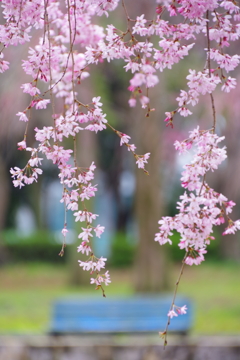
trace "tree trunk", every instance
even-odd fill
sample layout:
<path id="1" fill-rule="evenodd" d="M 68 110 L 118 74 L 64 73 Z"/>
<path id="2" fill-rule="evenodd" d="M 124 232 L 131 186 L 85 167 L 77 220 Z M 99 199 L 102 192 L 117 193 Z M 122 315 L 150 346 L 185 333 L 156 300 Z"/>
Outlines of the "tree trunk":
<path id="1" fill-rule="evenodd" d="M 1 155 L 0 158 L 0 200 L 1 198 L 0 205 L 0 264 L 4 264 L 7 259 L 7 253 L 4 245 L 2 240 L 2 236 L 1 232 L 5 227 L 6 218 L 9 200 L 9 193 L 10 189 L 9 182 L 9 178 L 10 176 L 6 168 L 6 164 L 5 164 L 3 159 Z"/>
<path id="2" fill-rule="evenodd" d="M 161 137 L 160 110 L 159 107 L 161 102 L 160 95 L 160 87 L 157 86 L 150 90 L 150 99 L 151 107 L 157 110 L 150 113 L 150 117 L 144 117 L 146 111 L 142 110 L 138 101 L 136 110 L 132 111 L 132 120 L 133 124 L 132 136 L 137 147 L 136 153 L 142 155 L 150 151 L 150 158 L 146 167 L 150 175 L 146 175 L 141 169 L 136 169 L 136 178 L 137 184 L 136 188 L 135 211 L 138 229 L 138 235 L 139 241 L 135 264 L 135 269 L 134 284 L 136 292 L 158 292 L 167 288 L 166 254 L 164 248 L 154 241 L 155 234 L 158 230 L 158 221 L 162 213 L 163 205 L 161 195 L 161 153 L 160 149 Z M 155 7 L 153 6 L 156 0 L 138 0 L 137 9 L 131 0 L 125 2 L 130 19 L 134 18 L 138 15 L 145 14 L 145 19 L 152 18 Z"/>
<path id="3" fill-rule="evenodd" d="M 159 110 L 150 113 L 150 117 L 144 118 L 144 111 L 140 110 L 142 114 L 138 114 L 135 126 L 137 138 L 137 153 L 142 155 L 148 152 L 152 153 L 146 167 L 149 172 L 149 176 L 144 173 L 141 169 L 137 169 L 137 183 L 136 200 L 135 204 L 136 208 L 136 213 L 139 235 L 139 244 L 136 258 L 135 271 L 135 288 L 137 292 L 158 292 L 167 288 L 166 256 L 165 249 L 154 241 L 155 234 L 158 230 L 158 221 L 162 213 L 163 206 L 161 194 L 161 154 L 160 150 L 161 136 L 161 128 L 159 118 Z M 156 96 L 151 96 L 151 105 L 158 100 L 159 93 L 158 89 L 154 89 Z"/>
<path id="4" fill-rule="evenodd" d="M 234 221 L 240 218 L 240 212 L 239 205 L 240 201 L 239 190 L 239 180 L 238 176 L 232 176 L 231 179 L 225 174 L 238 174 L 240 169 L 239 168 L 239 159 L 240 153 L 239 138 L 239 132 L 236 133 L 238 134 L 237 138 L 235 137 L 233 145 L 229 142 L 227 145 L 228 158 L 227 165 L 227 172 L 222 170 L 222 178 L 221 175 L 217 178 L 220 179 L 220 189 L 216 189 L 224 194 L 229 200 L 233 200 L 237 205 L 233 209 L 233 213 L 229 215 Z M 232 260 L 240 262 L 240 246 L 239 233 L 222 236 L 221 237 L 221 242 L 220 247 L 221 257 L 225 259 Z M 226 221 L 222 228 L 223 232 L 227 225 Z M 228 138 L 232 139 L 232 136 L 226 136 L 227 140 Z"/>

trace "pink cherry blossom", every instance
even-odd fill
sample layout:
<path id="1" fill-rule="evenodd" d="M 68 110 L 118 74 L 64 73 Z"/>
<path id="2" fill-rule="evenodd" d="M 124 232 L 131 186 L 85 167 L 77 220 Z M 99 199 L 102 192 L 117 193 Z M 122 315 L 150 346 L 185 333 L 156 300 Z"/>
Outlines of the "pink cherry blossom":
<path id="1" fill-rule="evenodd" d="M 36 94 L 40 94 L 40 90 L 35 86 L 32 85 L 32 83 L 24 83 L 26 84 L 22 84 L 21 88 L 23 89 L 23 92 L 27 93 L 32 96 L 35 96 Z"/>
<path id="2" fill-rule="evenodd" d="M 81 254 L 86 254 L 88 257 L 89 253 L 92 253 L 92 250 L 87 241 L 82 241 L 82 243 L 78 246 L 77 251 L 83 253 Z"/>
<path id="3" fill-rule="evenodd" d="M 89 241 L 89 237 L 92 237 L 93 236 L 91 232 L 92 230 L 92 228 L 82 228 L 83 231 L 78 235 L 78 238 L 80 238 L 84 241 Z"/>
<path id="4" fill-rule="evenodd" d="M 129 138 L 131 137 L 125 134 L 121 133 L 120 134 L 120 146 L 121 146 L 126 143 L 128 143 L 131 138 Z"/>
<path id="5" fill-rule="evenodd" d="M 22 141 L 17 143 L 17 145 L 20 147 L 17 149 L 21 150 L 26 149 L 26 141 L 24 140 Z"/>
<path id="6" fill-rule="evenodd" d="M 148 158 L 150 157 L 150 153 L 146 153 L 145 155 L 139 155 L 137 158 L 136 164 L 138 165 L 138 168 L 144 168 L 145 165 L 143 164 L 147 163 Z"/>
<path id="7" fill-rule="evenodd" d="M 140 98 L 140 102 L 142 106 L 142 108 L 146 108 L 146 107 L 149 102 L 149 98 L 145 96 L 141 96 Z"/>
<path id="8" fill-rule="evenodd" d="M 63 236 L 66 237 L 66 236 L 69 231 L 65 228 L 63 228 L 61 232 L 62 232 Z"/>
<path id="9" fill-rule="evenodd" d="M 36 102 L 36 109 L 46 109 L 48 103 L 50 103 L 50 100 L 48 99 L 43 99 L 41 100 Z"/>
<path id="10" fill-rule="evenodd" d="M 187 308 L 185 304 L 184 306 L 180 307 L 176 307 L 175 305 L 177 313 L 181 315 L 188 313 L 187 312 Z"/>
<path id="11" fill-rule="evenodd" d="M 20 117 L 19 120 L 21 121 L 28 122 L 29 121 L 28 118 L 24 112 L 18 112 L 16 115 Z"/>
<path id="12" fill-rule="evenodd" d="M 96 275 L 98 276 L 94 279 L 95 278 L 91 278 L 90 283 L 92 284 L 96 284 L 97 286 L 101 286 L 102 282 L 103 283 L 107 286 L 111 283 L 109 272 L 108 271 L 104 273 L 106 274 Z"/>
<path id="13" fill-rule="evenodd" d="M 104 232 L 105 227 L 104 226 L 96 225 L 98 226 L 94 228 L 94 229 L 96 236 L 100 238 L 102 233 Z"/>
<path id="14" fill-rule="evenodd" d="M 135 98 L 130 98 L 128 102 L 130 107 L 135 107 L 136 106 L 136 102 L 137 102 Z"/>
<path id="15" fill-rule="evenodd" d="M 177 317 L 178 316 L 176 312 L 172 309 L 172 310 L 169 311 L 167 315 L 169 317 L 172 319 L 173 317 Z"/>

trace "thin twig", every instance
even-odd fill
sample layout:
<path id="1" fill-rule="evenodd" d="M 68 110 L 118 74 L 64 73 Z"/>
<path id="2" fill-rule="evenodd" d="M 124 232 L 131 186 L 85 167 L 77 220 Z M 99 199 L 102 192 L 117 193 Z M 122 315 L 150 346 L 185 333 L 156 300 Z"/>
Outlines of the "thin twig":
<path id="1" fill-rule="evenodd" d="M 67 208 L 65 196 L 66 189 L 64 185 L 63 186 L 64 205 L 64 228 L 67 228 Z M 65 237 L 64 235 L 63 240 L 62 247 L 60 252 L 59 255 L 60 256 L 62 257 L 64 254 L 65 247 L 66 247 Z"/>
<path id="2" fill-rule="evenodd" d="M 185 260 L 188 254 L 188 252 L 186 252 L 184 257 L 182 261 L 182 265 L 180 271 L 177 281 L 175 285 L 175 289 L 171 305 L 169 311 L 171 311 L 175 303 L 176 296 L 177 294 L 178 288 L 183 272 L 185 264 Z M 162 334 L 164 337 L 164 350 L 167 344 L 168 327 L 169 327 L 171 320 L 170 316 L 168 316 L 168 319 L 167 324 L 165 330 Z"/>
<path id="3" fill-rule="evenodd" d="M 44 4 L 44 22 L 45 32 L 47 27 L 48 48 L 48 53 L 49 71 L 49 77 L 50 77 L 49 81 L 50 91 L 50 95 L 52 110 L 54 124 L 54 128 L 55 140 L 57 143 L 56 128 L 55 109 L 54 97 L 53 96 L 52 86 L 53 80 L 52 75 L 51 56 L 52 49 L 51 48 L 51 42 L 50 31 L 48 15 L 47 9 L 48 3 L 48 1 L 45 1 Z"/>
<path id="4" fill-rule="evenodd" d="M 127 19 L 128 25 L 128 30 L 131 35 L 132 35 L 132 33 L 130 23 L 130 18 L 128 14 L 126 6 L 124 0 L 122 0 L 122 4 L 124 11 L 125 14 Z"/>
<path id="5" fill-rule="evenodd" d="M 207 20 L 206 25 L 207 41 L 207 45 L 208 53 L 207 58 L 208 68 L 209 78 L 211 78 L 211 69 L 210 52 L 210 44 L 209 27 L 209 11 L 207 11 L 206 14 L 206 18 Z M 211 92 L 210 96 L 212 108 L 213 120 L 213 133 L 215 132 L 216 124 L 216 112 L 215 108 L 214 99 L 212 94 Z"/>
<path id="6" fill-rule="evenodd" d="M 202 180 L 202 184 L 198 195 L 200 197 L 202 191 L 205 181 L 206 177 L 206 173 L 205 173 Z"/>
<path id="7" fill-rule="evenodd" d="M 72 33 L 70 8 L 70 4 L 69 0 L 67 0 L 68 10 L 68 14 L 69 32 L 69 37 L 70 47 L 69 51 L 71 55 L 72 63 L 72 77 L 71 82 L 72 80 L 72 84 L 73 100 L 74 98 L 73 105 L 73 110 L 74 112 L 75 102 L 75 94 L 74 75 L 74 67 L 75 65 L 73 51 L 73 46 L 75 41 L 76 33 L 76 11 L 75 13 L 76 6 L 74 6 L 74 33 Z"/>

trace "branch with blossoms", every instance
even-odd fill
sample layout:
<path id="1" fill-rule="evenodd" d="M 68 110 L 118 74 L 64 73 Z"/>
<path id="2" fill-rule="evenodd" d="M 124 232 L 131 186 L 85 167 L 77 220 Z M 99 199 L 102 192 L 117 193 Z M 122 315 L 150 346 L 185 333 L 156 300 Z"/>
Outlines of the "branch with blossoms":
<path id="1" fill-rule="evenodd" d="M 177 99 L 179 107 L 174 111 L 166 113 L 167 117 L 165 121 L 167 126 L 173 127 L 173 118 L 177 112 L 185 117 L 193 113 L 187 107 L 188 103 L 194 106 L 198 103 L 200 95 L 210 94 L 213 119 L 213 126 L 210 130 L 202 131 L 198 128 L 190 132 L 190 137 L 182 142 L 176 141 L 174 145 L 180 154 L 189 151 L 194 144 L 197 149 L 192 161 L 184 167 L 181 179 L 181 186 L 187 190 L 177 204 L 178 214 L 173 217 L 164 217 L 159 222 L 160 226 L 155 238 L 161 245 L 173 242 L 168 238 L 173 235 L 172 230 L 176 230 L 180 235 L 179 248 L 185 250 L 185 252 L 179 277 L 177 281 L 165 331 L 159 334 L 164 340 L 164 346 L 167 345 L 168 328 L 173 317 L 186 313 L 186 306 L 179 307 L 174 304 L 180 280 L 183 273 L 184 265 L 199 265 L 204 260 L 204 256 L 207 252 L 207 247 L 214 238 L 212 234 L 214 225 L 220 225 L 227 220 L 228 225 L 223 234 L 235 233 L 240 227 L 240 220 L 233 221 L 229 216 L 235 203 L 228 200 L 225 196 L 214 191 L 206 182 L 206 175 L 209 170 L 214 171 L 227 158 L 226 147 L 219 148 L 218 144 L 225 138 L 215 135 L 216 121 L 216 111 L 213 96 L 213 92 L 218 84 L 224 81 L 220 90 L 228 92 L 236 86 L 236 80 L 230 77 L 226 81 L 222 69 L 228 72 L 235 69 L 239 62 L 240 56 L 236 55 L 232 56 L 223 53 L 222 49 L 226 44 L 221 38 L 219 30 L 220 24 L 219 20 L 226 16 L 227 23 L 232 13 L 236 13 L 234 21 L 239 18 L 239 8 L 230 1 L 220 3 L 228 10 L 225 14 L 217 14 L 216 9 L 213 15 L 212 21 L 217 23 L 216 29 L 210 28 L 209 8 L 206 12 L 205 32 L 207 39 L 207 56 L 205 69 L 199 73 L 192 69 L 187 77 L 189 90 L 188 92 L 181 90 L 180 95 Z M 221 50 L 211 49 L 210 40 L 219 40 L 218 46 Z M 211 59 L 219 65 L 213 70 L 211 66 Z M 186 14 L 187 19 L 190 14 Z M 218 56 L 214 56 L 215 52 Z"/>
<path id="2" fill-rule="evenodd" d="M 160 227 L 154 239 L 162 245 L 171 241 L 172 230 L 180 232 L 179 248 L 185 251 L 182 267 L 168 315 L 168 322 L 164 335 L 166 344 L 167 333 L 171 318 L 186 312 L 186 307 L 175 304 L 175 297 L 185 264 L 198 265 L 203 261 L 209 243 L 214 239 L 212 235 L 213 227 L 228 221 L 224 234 L 233 233 L 240 229 L 240 220 L 233 221 L 229 216 L 235 204 L 211 188 L 206 181 L 208 171 L 215 171 L 227 156 L 225 147 L 218 147 L 224 138 L 215 134 L 216 116 L 213 93 L 221 83 L 221 91 L 229 92 L 236 87 L 236 79 L 227 74 L 239 65 L 240 56 L 226 51 L 231 42 L 238 40 L 240 36 L 240 9 L 234 0 L 157 0 L 154 18 L 146 19 L 144 13 L 131 20 L 124 0 L 71 0 L 55 2 L 55 0 L 15 1 L 2 0 L 3 16 L 5 24 L 0 25 L 0 72 L 6 71 L 10 65 L 4 58 L 8 46 L 28 43 L 35 30 L 41 33 L 38 44 L 29 48 L 28 59 L 23 61 L 23 71 L 32 79 L 21 86 L 22 90 L 31 97 L 28 107 L 17 113 L 19 120 L 27 124 L 23 140 L 18 143 L 19 149 L 28 152 L 30 158 L 23 169 L 15 167 L 10 170 L 14 186 L 20 188 L 37 180 L 42 173 L 41 165 L 42 155 L 52 162 L 59 170 L 59 180 L 63 187 L 62 202 L 65 208 L 65 217 L 62 232 L 64 240 L 60 255 L 63 255 L 68 231 L 66 212 L 72 211 L 76 221 L 84 223 L 78 236 L 80 244 L 76 250 L 86 256 L 86 261 L 79 261 L 80 267 L 95 276 L 89 281 L 105 294 L 103 286 L 110 283 L 109 272 L 101 273 L 105 267 L 106 257 L 95 257 L 92 244 L 93 233 L 99 238 L 105 229 L 99 224 L 93 225 L 98 216 L 87 209 L 86 201 L 95 196 L 97 185 L 93 183 L 95 166 L 94 162 L 85 169 L 78 164 L 77 151 L 77 136 L 80 131 L 104 131 L 108 126 L 120 139 L 120 146 L 125 145 L 135 158 L 137 166 L 147 174 L 146 165 L 150 154 L 138 155 L 134 144 L 129 144 L 130 136 L 115 129 L 106 119 L 107 115 L 103 113 L 99 95 L 95 96 L 89 104 L 82 104 L 80 90 L 85 80 L 91 73 L 91 69 L 103 61 L 123 60 L 125 72 L 131 70 L 129 107 L 135 107 L 139 101 L 148 118 L 154 110 L 151 106 L 151 93 L 159 81 L 157 73 L 172 67 L 187 56 L 194 46 L 197 37 L 202 36 L 206 39 L 205 55 L 206 62 L 201 72 L 190 68 L 187 77 L 188 89 L 182 90 L 176 100 L 178 104 L 174 111 L 166 112 L 165 125 L 173 127 L 176 114 L 186 117 L 192 114 L 192 109 L 199 101 L 200 96 L 209 95 L 213 114 L 213 123 L 208 130 L 202 130 L 198 127 L 190 132 L 188 139 L 181 142 L 175 141 L 175 147 L 181 154 L 195 148 L 192 162 L 185 166 L 180 182 L 185 191 L 177 204 L 178 214 L 173 217 L 164 217 L 159 221 Z M 28 123 L 32 120 L 33 114 L 32 110 L 43 111 L 51 104 L 52 114 L 47 126 L 35 129 L 35 138 L 38 143 L 36 147 L 28 147 Z M 110 24 L 104 27 L 94 23 L 96 16 L 108 15 L 109 11 L 115 10 L 121 3 L 127 26 L 123 31 Z M 71 146 L 67 145 L 65 139 L 71 139 Z M 56 105 L 61 99 L 61 106 Z"/>
<path id="3" fill-rule="evenodd" d="M 177 203 L 178 214 L 173 217 L 164 217 L 159 221 L 160 227 L 154 239 L 161 245 L 168 243 L 173 244 L 170 238 L 173 234 L 172 230 L 176 230 L 180 235 L 179 248 L 185 251 L 181 272 L 176 286 L 176 290 L 183 272 L 184 264 L 190 265 L 199 265 L 204 260 L 204 256 L 207 252 L 207 247 L 215 238 L 211 235 L 213 232 L 213 225 L 217 226 L 227 221 L 227 227 L 223 234 L 224 235 L 240 230 L 240 220 L 233 221 L 229 216 L 235 203 L 229 200 L 223 195 L 215 191 L 207 184 L 205 179 L 208 171 L 215 171 L 221 163 L 225 160 L 227 156 L 225 147 L 219 147 L 219 143 L 224 140 L 224 137 L 219 137 L 211 131 L 200 131 L 199 127 L 189 133 L 189 138 L 181 142 L 175 141 L 175 147 L 179 154 L 187 152 L 194 146 L 196 151 L 191 162 L 184 166 L 181 179 L 181 186 L 186 190 Z M 179 308 L 174 303 L 176 295 L 176 291 L 168 316 L 169 318 L 166 329 L 162 334 L 165 338 L 165 346 L 167 343 L 167 332 L 170 322 L 170 318 L 183 313 L 175 310 Z"/>

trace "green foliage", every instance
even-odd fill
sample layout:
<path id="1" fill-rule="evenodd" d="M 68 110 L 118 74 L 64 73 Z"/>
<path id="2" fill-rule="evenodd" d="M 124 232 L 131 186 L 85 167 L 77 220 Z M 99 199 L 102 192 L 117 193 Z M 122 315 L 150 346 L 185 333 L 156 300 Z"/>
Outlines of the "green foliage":
<path id="1" fill-rule="evenodd" d="M 112 245 L 112 254 L 110 260 L 110 264 L 114 267 L 124 267 L 131 266 L 133 263 L 135 254 L 136 246 L 126 235 L 126 234 L 122 232 L 119 232 L 115 234 Z"/>
<path id="2" fill-rule="evenodd" d="M 65 256 L 62 258 L 58 255 L 61 249 L 61 244 L 55 240 L 54 234 L 45 230 L 38 231 L 28 236 L 21 236 L 14 230 L 9 230 L 2 232 L 1 236 L 5 252 L 7 255 L 6 261 L 15 262 L 35 261 L 56 262 L 60 263 L 65 262 L 69 251 L 69 245 L 65 249 Z M 125 233 L 119 232 L 115 234 L 112 244 L 112 253 L 108 263 L 113 267 L 120 268 L 131 266 L 133 263 L 137 246 L 133 240 L 127 237 Z M 184 256 L 184 251 L 179 249 L 178 245 L 179 241 L 179 235 L 175 230 L 171 239 L 173 243 L 170 245 L 166 244 L 168 251 L 169 258 L 174 262 L 181 262 Z M 211 260 L 217 261 L 221 260 L 219 242 L 219 237 L 222 236 L 218 233 L 214 233 L 216 240 L 211 242 L 206 257 Z"/>
<path id="3" fill-rule="evenodd" d="M 35 232 L 28 236 L 20 236 L 15 230 L 9 230 L 2 233 L 1 235 L 3 242 L 4 247 L 7 254 L 7 260 L 16 262 L 35 261 L 43 261 L 58 262 L 62 262 L 61 258 L 58 255 L 61 249 L 61 244 L 56 242 L 54 236 L 51 232 L 43 230 Z"/>

